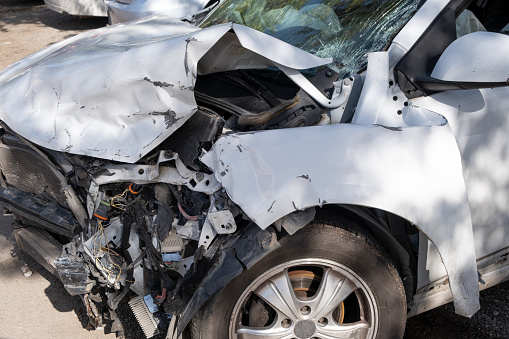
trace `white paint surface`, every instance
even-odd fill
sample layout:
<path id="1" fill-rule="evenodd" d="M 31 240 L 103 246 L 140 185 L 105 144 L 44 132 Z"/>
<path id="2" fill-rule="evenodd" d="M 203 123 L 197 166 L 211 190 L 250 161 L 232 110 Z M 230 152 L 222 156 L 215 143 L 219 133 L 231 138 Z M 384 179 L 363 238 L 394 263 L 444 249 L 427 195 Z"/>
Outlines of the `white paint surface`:
<path id="1" fill-rule="evenodd" d="M 234 202 L 238 204 L 254 222 L 263 228 L 291 212 L 325 204 L 352 204 L 377 208 L 397 214 L 417 225 L 438 248 L 449 275 L 457 313 L 470 316 L 479 309 L 476 266 L 469 207 L 462 173 L 460 156 L 453 134 L 448 126 L 414 127 L 396 129 L 379 126 L 364 126 L 349 124 L 298 128 L 229 135 L 221 138 L 209 153 L 202 157 L 202 161 L 212 169 Z"/>
<path id="2" fill-rule="evenodd" d="M 178 22 L 166 17 L 153 17 L 149 19 L 123 25 L 119 25 L 86 33 L 36 53 L 12 65 L 0 74 L 0 118 L 16 132 L 34 143 L 50 149 L 95 157 L 134 163 L 158 145 L 182 125 L 197 109 L 193 91 L 199 61 L 230 30 L 236 34 L 228 39 L 246 51 L 250 60 L 255 60 L 259 67 L 267 67 L 278 63 L 290 68 L 305 69 L 327 64 L 331 59 L 322 59 L 274 38 L 244 26 L 228 23 L 201 30 L 191 25 Z M 225 69 L 253 68 L 250 64 L 242 63 L 247 55 L 237 49 L 227 49 L 224 56 L 228 62 Z"/>
<path id="3" fill-rule="evenodd" d="M 443 53 L 434 68 L 431 77 L 441 80 L 450 81 L 477 82 L 506 82 L 509 78 L 509 36 L 502 34 L 487 32 L 475 32 L 466 35 L 454 41 Z"/>

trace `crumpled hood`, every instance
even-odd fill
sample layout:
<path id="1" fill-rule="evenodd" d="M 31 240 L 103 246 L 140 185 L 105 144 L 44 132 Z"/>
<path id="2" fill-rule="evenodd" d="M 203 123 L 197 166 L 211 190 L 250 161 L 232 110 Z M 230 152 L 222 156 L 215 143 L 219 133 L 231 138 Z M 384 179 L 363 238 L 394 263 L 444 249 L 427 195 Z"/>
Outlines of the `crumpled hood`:
<path id="1" fill-rule="evenodd" d="M 203 29 L 162 16 L 156 16 L 128 24 L 112 26 L 85 33 L 49 47 L 15 63 L 0 73 L 0 117 L 12 130 L 36 144 L 54 150 L 132 163 L 137 161 L 164 140 L 183 124 L 197 109 L 193 91 L 197 72 L 209 73 L 234 69 L 267 67 L 279 64 L 296 69 L 304 69 L 326 64 L 332 60 L 319 58 L 279 40 L 244 26 L 228 23 Z M 224 46 L 211 50 L 222 39 Z M 203 62 L 198 63 L 209 50 Z"/>

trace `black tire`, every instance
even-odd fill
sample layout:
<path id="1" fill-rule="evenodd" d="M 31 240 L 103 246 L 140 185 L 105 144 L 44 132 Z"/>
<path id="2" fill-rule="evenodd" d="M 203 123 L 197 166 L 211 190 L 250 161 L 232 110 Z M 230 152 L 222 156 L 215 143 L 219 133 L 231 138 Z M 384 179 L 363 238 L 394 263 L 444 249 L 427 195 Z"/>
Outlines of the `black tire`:
<path id="1" fill-rule="evenodd" d="M 339 338 L 348 326 L 356 328 L 353 337 L 366 338 L 403 338 L 406 320 L 406 297 L 400 277 L 389 258 L 377 243 L 362 233 L 359 228 L 346 221 L 341 223 L 340 227 L 330 226 L 339 222 L 330 220 L 309 225 L 292 236 L 287 236 L 280 240 L 281 248 L 277 249 L 241 275 L 233 280 L 201 309 L 190 324 L 193 339 L 207 339 L 244 338 L 238 331 L 262 330 L 271 336 L 246 336 L 250 338 Z M 335 298 L 319 298 L 322 294 L 333 290 L 330 286 L 334 286 L 338 294 L 346 294 L 353 290 L 346 299 L 342 295 Z M 292 300 L 289 307 L 279 306 L 279 313 L 271 304 L 277 304 L 282 300 Z M 330 305 L 337 304 L 333 312 L 319 300 L 334 300 Z M 290 293 L 284 293 L 284 282 L 292 289 Z M 274 286 L 282 287 L 277 289 L 280 294 L 274 293 Z"/>

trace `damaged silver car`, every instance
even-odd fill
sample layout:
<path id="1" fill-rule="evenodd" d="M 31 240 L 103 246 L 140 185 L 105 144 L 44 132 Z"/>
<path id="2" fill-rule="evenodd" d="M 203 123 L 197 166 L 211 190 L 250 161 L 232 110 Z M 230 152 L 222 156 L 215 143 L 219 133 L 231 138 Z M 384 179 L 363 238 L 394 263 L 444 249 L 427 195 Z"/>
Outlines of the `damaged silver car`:
<path id="1" fill-rule="evenodd" d="M 50 46 L 12 65 L 0 73 L 1 165 L 0 204 L 14 215 L 18 246 L 61 279 L 69 294 L 82 297 L 92 325 L 122 332 L 115 312 L 121 304 L 128 303 L 147 338 L 160 334 L 169 338 L 402 338 L 407 318 L 452 301 L 457 313 L 470 318 L 479 308 L 479 291 L 507 280 L 509 247 L 508 178 L 509 36 L 497 33 L 501 28 L 475 15 L 485 6 L 502 1 L 425 0 L 225 0 L 198 27 L 160 15 L 93 31 Z"/>

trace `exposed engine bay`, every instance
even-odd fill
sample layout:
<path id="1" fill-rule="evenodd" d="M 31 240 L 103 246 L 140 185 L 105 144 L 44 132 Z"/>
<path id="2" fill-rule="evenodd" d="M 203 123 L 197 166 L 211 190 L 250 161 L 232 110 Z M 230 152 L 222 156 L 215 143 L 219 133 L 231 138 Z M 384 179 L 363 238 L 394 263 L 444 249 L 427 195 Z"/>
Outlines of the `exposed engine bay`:
<path id="1" fill-rule="evenodd" d="M 506 256 L 504 237 L 491 238 L 508 223 L 493 224 L 492 206 L 506 206 L 509 196 L 499 174 L 486 165 L 487 154 L 507 165 L 500 156 L 507 147 L 506 129 L 494 130 L 485 115 L 505 121 L 508 64 L 504 58 L 509 44 L 505 35 L 477 30 L 482 26 L 455 28 L 467 0 L 405 0 L 355 3 L 351 14 L 339 0 L 334 8 L 320 1 L 294 2 L 299 10 L 283 2 L 252 1 L 252 5 L 265 11 L 259 15 L 243 0 L 225 1 L 203 28 L 156 16 L 83 34 L 39 51 L 0 72 L 0 205 L 15 218 L 17 245 L 61 280 L 69 293 L 82 298 L 91 326 L 121 333 L 116 311 L 129 306 L 147 338 L 160 334 L 175 339 L 188 330 L 192 338 L 263 337 L 379 337 L 402 337 L 406 318 L 453 300 L 456 313 L 470 318 L 479 308 L 479 281 L 491 287 L 505 279 L 499 259 Z M 500 207 L 499 216 L 508 221 L 507 210 Z M 487 192 L 498 199 L 485 199 L 478 192 Z M 474 225 L 474 216 L 491 217 Z M 494 275 L 483 280 L 483 271 Z M 330 221 L 322 220 L 331 211 Z"/>
<path id="2" fill-rule="evenodd" d="M 209 149 L 221 135 L 237 132 L 307 126 L 330 122 L 327 108 L 323 108 L 278 69 L 259 71 L 236 71 L 197 76 L 195 92 L 198 109 L 184 125 L 152 151 L 135 164 L 126 164 L 46 149 L 35 145 L 12 131 L 3 123 L 0 149 L 1 185 L 0 204 L 13 213 L 18 228 L 16 235 L 18 246 L 59 277 L 70 294 L 82 296 L 92 326 L 121 331 L 115 312 L 121 302 L 128 302 L 145 334 L 149 338 L 165 330 L 173 317 L 180 316 L 183 327 L 194 314 L 215 292 L 261 257 L 279 246 L 273 228 L 263 230 L 257 227 L 229 197 L 211 171 L 200 160 L 200 156 Z M 326 67 L 309 76 L 310 81 L 327 97 L 331 96 L 338 75 Z"/>

